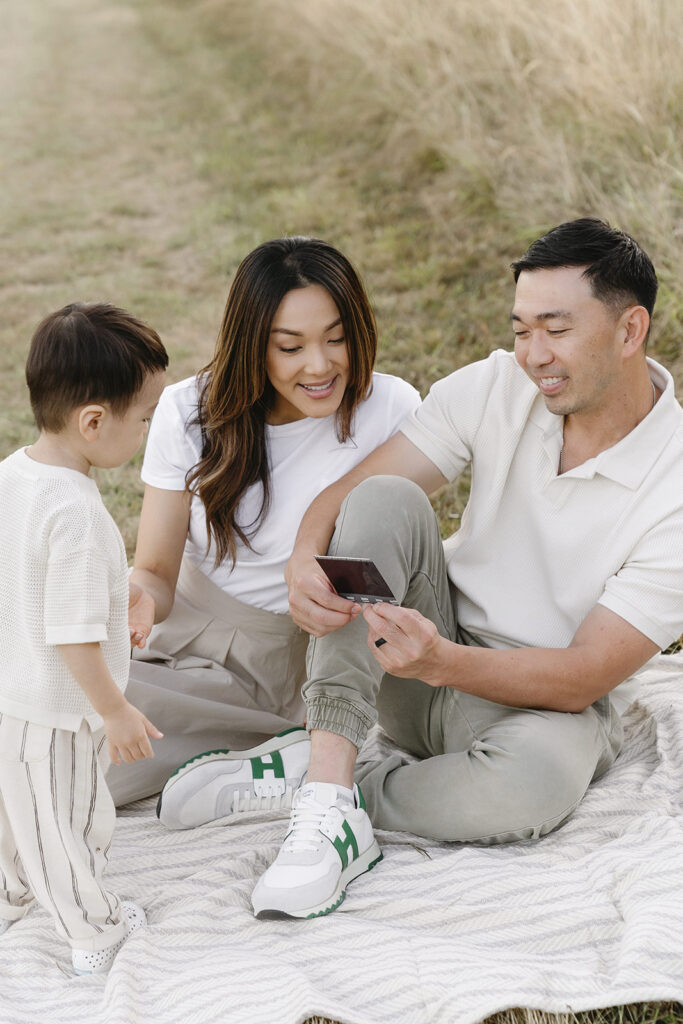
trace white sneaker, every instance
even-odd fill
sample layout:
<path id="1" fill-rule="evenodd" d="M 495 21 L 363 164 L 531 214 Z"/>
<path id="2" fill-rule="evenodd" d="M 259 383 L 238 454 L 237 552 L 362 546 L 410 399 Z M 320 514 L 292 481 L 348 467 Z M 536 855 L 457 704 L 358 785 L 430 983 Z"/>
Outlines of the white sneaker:
<path id="1" fill-rule="evenodd" d="M 75 973 L 80 975 L 89 974 L 101 974 L 109 971 L 118 952 L 133 932 L 146 924 L 146 916 L 143 909 L 132 901 L 122 901 L 121 905 L 127 926 L 126 934 L 117 942 L 99 951 L 91 951 L 72 949 L 72 963 Z"/>
<path id="2" fill-rule="evenodd" d="M 251 898 L 256 917 L 282 917 L 310 918 L 327 914 L 336 909 L 344 900 L 346 887 L 353 879 L 372 868 L 382 857 L 358 786 L 353 787 L 353 802 L 333 784 L 312 782 L 302 786 L 294 796 L 289 831 L 276 859 L 257 883 Z"/>
<path id="3" fill-rule="evenodd" d="M 14 922 L 13 920 L 0 919 L 0 935 L 4 934 Z"/>
<path id="4" fill-rule="evenodd" d="M 310 739 L 305 728 L 292 728 L 257 746 L 246 750 L 215 750 L 198 755 L 184 763 L 171 775 L 163 789 L 157 805 L 157 815 L 162 823 L 169 828 L 180 829 L 195 827 L 234 813 L 254 810 L 291 809 L 293 796 L 307 770 L 310 752 Z"/>

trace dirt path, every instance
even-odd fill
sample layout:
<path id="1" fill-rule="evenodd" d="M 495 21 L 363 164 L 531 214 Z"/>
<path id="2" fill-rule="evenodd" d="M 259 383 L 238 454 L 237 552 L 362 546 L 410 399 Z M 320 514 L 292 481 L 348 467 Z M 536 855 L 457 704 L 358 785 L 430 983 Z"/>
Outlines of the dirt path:
<path id="1" fill-rule="evenodd" d="M 196 131 L 189 113 L 187 99 L 179 90 L 185 69 L 178 60 L 170 63 L 146 27 L 154 12 L 152 5 L 107 3 L 102 0 L 55 0 L 49 3 L 12 4 L 12 22 L 2 58 L 3 94 L 11 99 L 3 105 L 3 198 L 7 208 L 3 248 L 5 302 L 15 326 L 77 295 L 90 298 L 99 296 L 141 307 L 151 319 L 165 313 L 163 328 L 171 328 L 180 293 L 190 294 L 202 268 L 191 250 L 193 215 L 210 187 L 198 172 Z"/>
<path id="2" fill-rule="evenodd" d="M 283 233 L 323 233 L 329 229 L 328 195 L 315 186 L 323 177 L 325 153 L 301 171 L 302 146 L 291 146 L 287 119 L 260 86 L 267 83 L 249 43 L 249 21 L 239 22 L 240 3 L 229 8 L 235 32 L 213 41 L 191 5 L 133 0 L 127 4 L 95 0 L 53 0 L 49 3 L 15 0 L 3 6 L 7 21 L 0 45 L 2 224 L 0 248 L 3 317 L 0 326 L 0 456 L 31 439 L 34 431 L 23 380 L 23 364 L 30 334 L 40 317 L 68 301 L 102 299 L 124 305 L 153 323 L 171 349 L 173 380 L 199 369 L 211 352 L 229 278 L 243 255 L 264 238 Z M 102 476 L 104 496 L 131 546 L 139 501 L 138 464 Z"/>

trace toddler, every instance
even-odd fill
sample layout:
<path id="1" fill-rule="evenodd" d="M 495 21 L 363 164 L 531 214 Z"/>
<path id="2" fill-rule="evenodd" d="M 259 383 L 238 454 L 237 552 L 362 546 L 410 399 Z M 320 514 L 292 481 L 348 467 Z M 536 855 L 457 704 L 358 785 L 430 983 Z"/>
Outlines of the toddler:
<path id="1" fill-rule="evenodd" d="M 40 435 L 32 446 L 20 449 L 0 463 L 0 934 L 21 917 L 34 897 L 51 915 L 58 933 L 70 944 L 76 973 L 106 973 L 129 934 L 145 922 L 144 911 L 134 903 L 122 902 L 102 884 L 115 823 L 115 808 L 103 778 L 110 758 L 117 764 L 153 756 L 150 740 L 162 735 L 125 697 L 130 653 L 128 620 L 129 586 L 124 541 L 89 475 L 90 467 L 117 467 L 138 450 L 163 387 L 168 356 L 157 334 L 146 324 L 111 304 L 68 304 L 42 321 L 32 339 L 26 369 L 31 402 Z"/>

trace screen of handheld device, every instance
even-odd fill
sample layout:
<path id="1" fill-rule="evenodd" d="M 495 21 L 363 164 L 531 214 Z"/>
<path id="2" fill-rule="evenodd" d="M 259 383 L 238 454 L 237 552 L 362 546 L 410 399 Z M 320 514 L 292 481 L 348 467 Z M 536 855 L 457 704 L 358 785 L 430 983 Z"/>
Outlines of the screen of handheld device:
<path id="1" fill-rule="evenodd" d="M 316 559 L 334 587 L 338 595 L 359 603 L 371 603 L 386 602 L 394 604 L 398 603 L 374 562 L 370 559 L 339 556 L 316 556 Z"/>

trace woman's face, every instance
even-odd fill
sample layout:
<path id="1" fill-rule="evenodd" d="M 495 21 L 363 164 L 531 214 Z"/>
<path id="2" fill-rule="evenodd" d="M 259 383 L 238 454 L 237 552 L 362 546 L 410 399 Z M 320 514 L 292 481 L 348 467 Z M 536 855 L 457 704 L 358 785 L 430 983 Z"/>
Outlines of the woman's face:
<path id="1" fill-rule="evenodd" d="M 335 413 L 343 398 L 349 379 L 349 364 L 347 343 L 343 331 L 339 312 L 333 299 L 323 286 L 315 284 L 289 291 L 281 302 L 274 316 L 266 353 L 266 373 L 275 392 L 274 403 L 266 421 L 274 425 L 287 423 L 307 417 L 321 418 Z"/>

